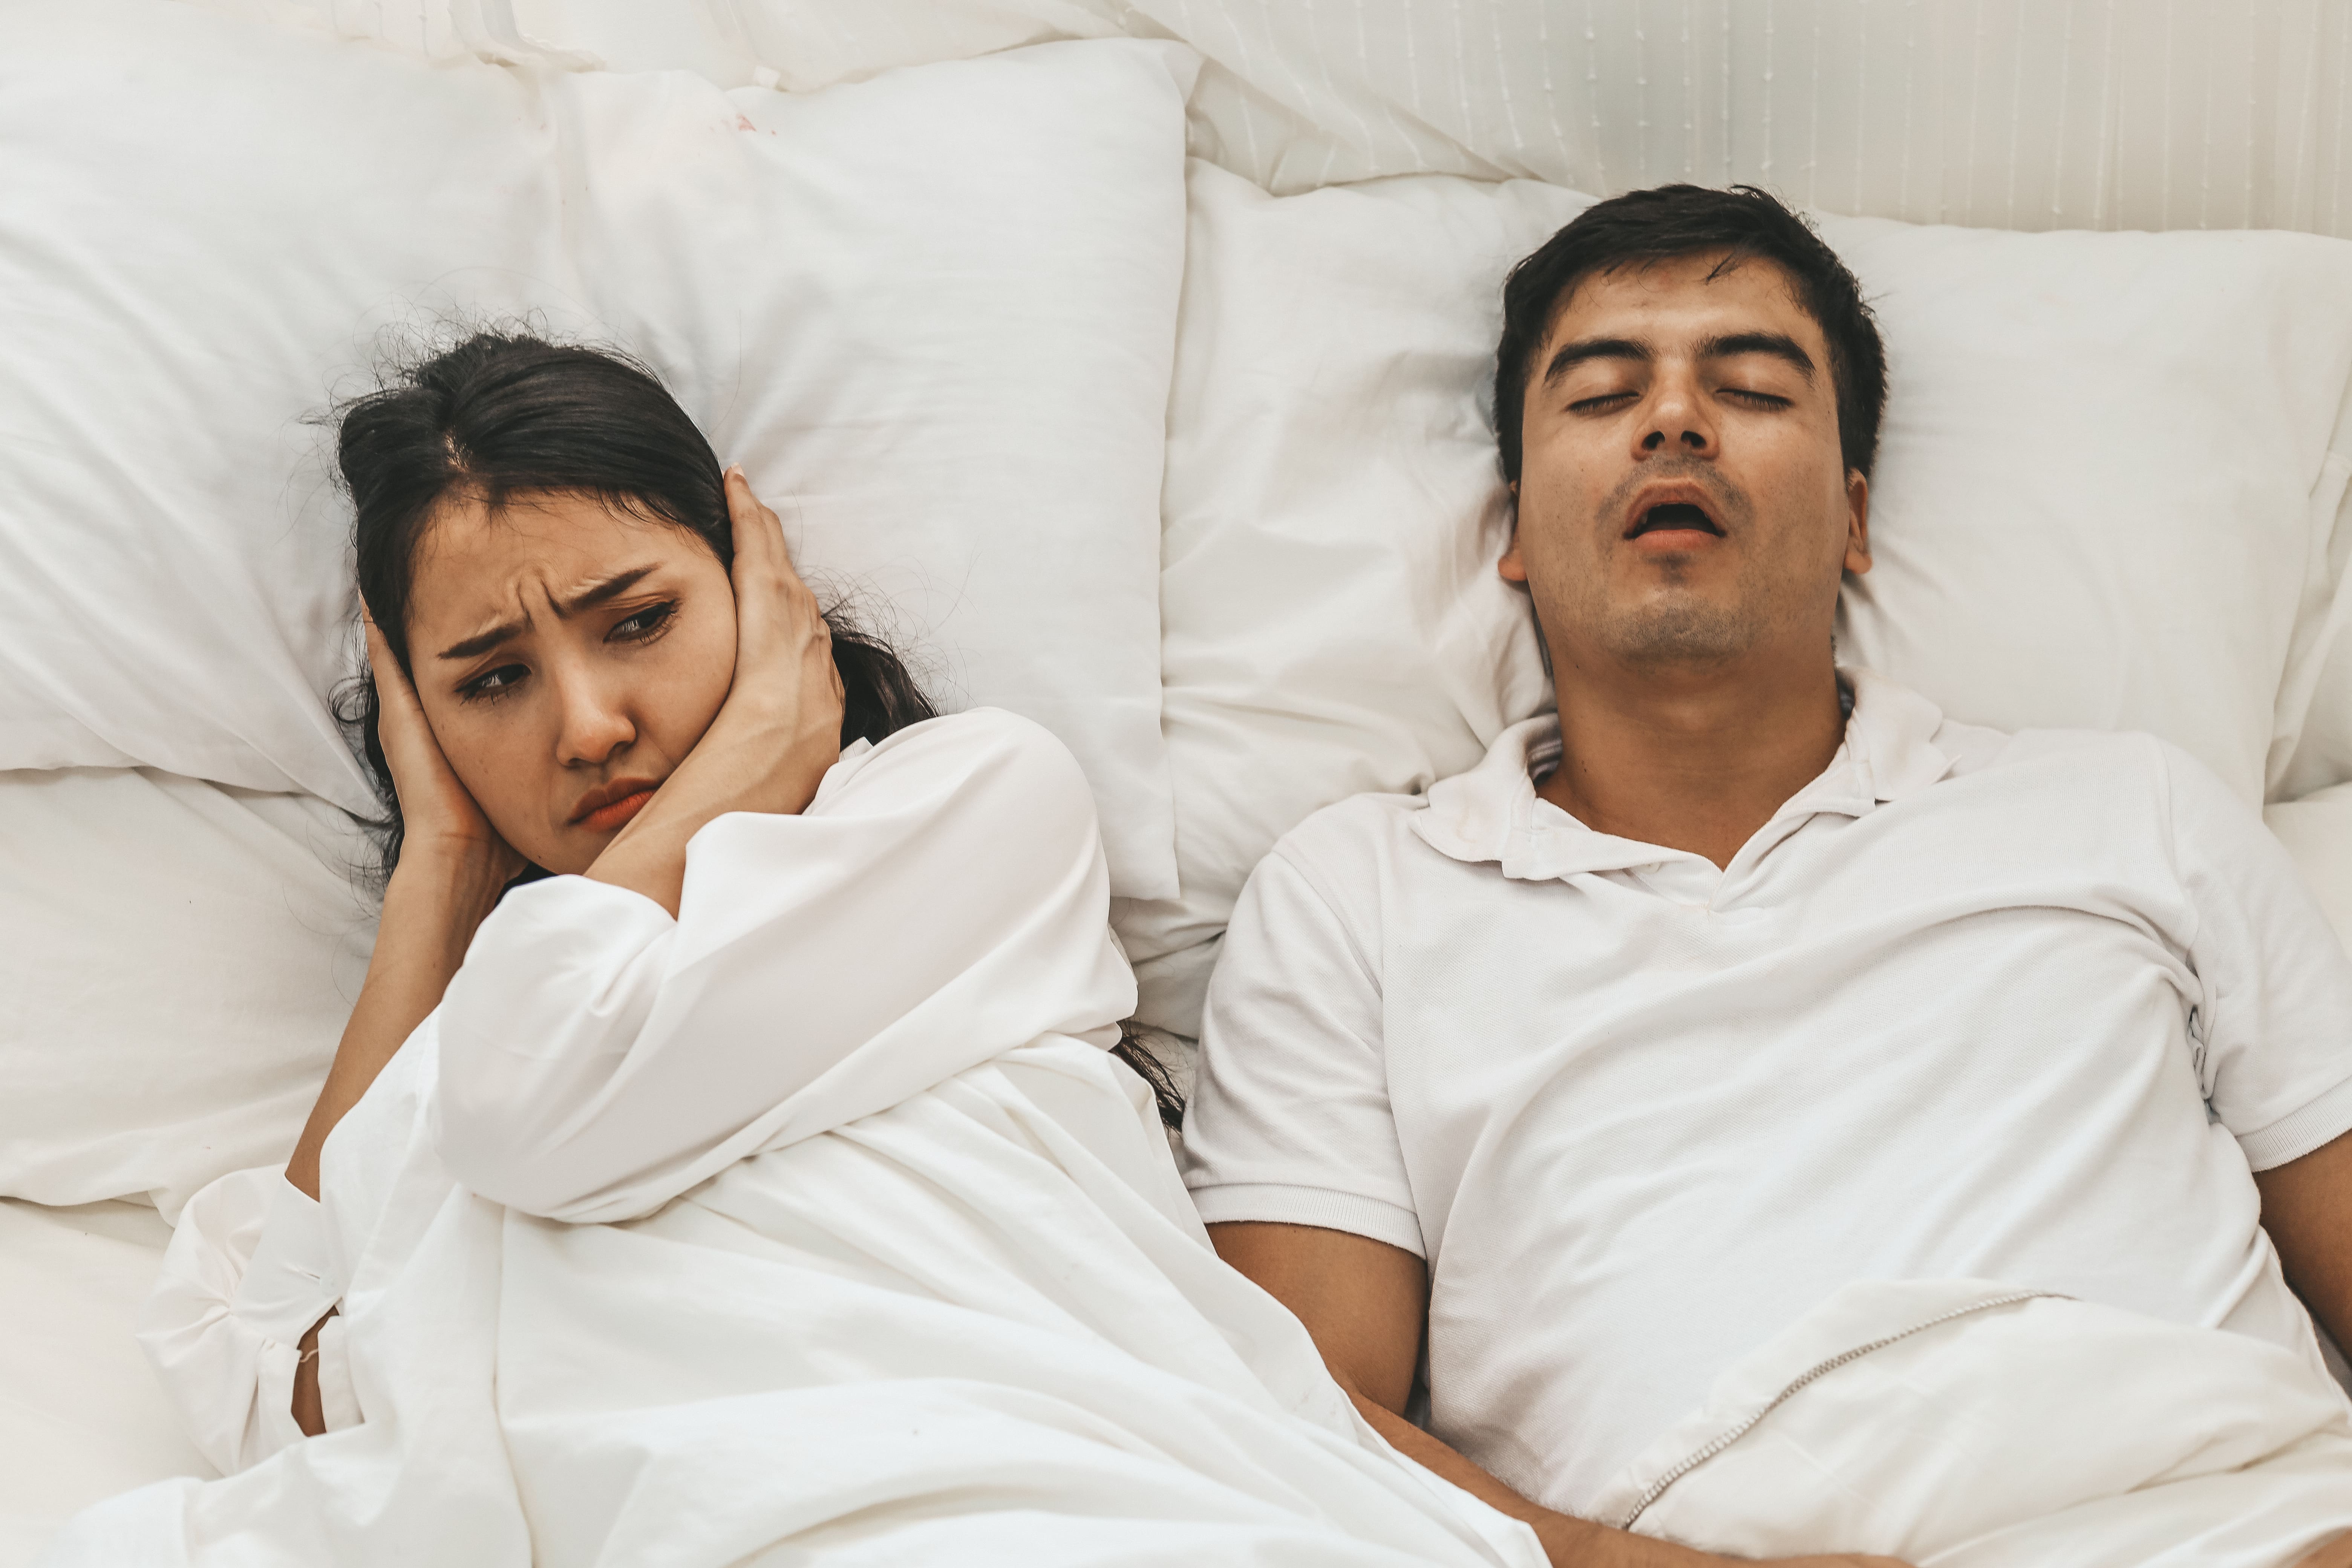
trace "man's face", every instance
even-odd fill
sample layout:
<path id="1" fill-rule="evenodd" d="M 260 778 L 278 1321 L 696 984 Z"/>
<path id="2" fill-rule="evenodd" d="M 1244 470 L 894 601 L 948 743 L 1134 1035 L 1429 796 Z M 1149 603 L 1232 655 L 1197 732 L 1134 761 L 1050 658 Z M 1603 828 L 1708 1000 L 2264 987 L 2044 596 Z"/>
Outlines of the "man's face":
<path id="1" fill-rule="evenodd" d="M 1600 663 L 1707 671 L 1766 648 L 1827 647 L 1843 573 L 1868 570 L 1867 481 L 1844 468 L 1826 340 L 1775 263 L 1751 259 L 1712 278 L 1723 254 L 1712 252 L 1586 278 L 1561 305 L 1532 361 L 1525 401 L 1517 528 L 1501 574 L 1528 584 L 1557 667 Z"/>

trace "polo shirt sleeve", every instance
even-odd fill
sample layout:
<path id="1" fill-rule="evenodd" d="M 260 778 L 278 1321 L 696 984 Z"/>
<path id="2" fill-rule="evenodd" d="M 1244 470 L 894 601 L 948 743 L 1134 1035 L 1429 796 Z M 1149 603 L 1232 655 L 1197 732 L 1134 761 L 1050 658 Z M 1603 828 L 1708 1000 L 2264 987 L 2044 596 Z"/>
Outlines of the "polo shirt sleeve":
<path id="1" fill-rule="evenodd" d="M 2286 1164 L 2352 1129 L 2352 961 L 2284 849 L 2254 812 L 2197 761 L 2167 745 L 2164 753 L 2175 863 L 2196 921 L 2188 952 L 2202 992 L 2191 1029 L 2201 1087 L 2216 1118 L 2237 1137 L 2252 1168 L 2258 1172 Z"/>
<path id="2" fill-rule="evenodd" d="M 1389 1098 L 1384 1059 L 1380 979 L 1371 958 L 1312 874 L 1278 847 L 1254 871 L 1234 912 L 1204 1004 L 1199 1068 L 1182 1133 L 1184 1175 L 1204 1223 L 1276 1222 L 1348 1232 L 1426 1256 Z"/>

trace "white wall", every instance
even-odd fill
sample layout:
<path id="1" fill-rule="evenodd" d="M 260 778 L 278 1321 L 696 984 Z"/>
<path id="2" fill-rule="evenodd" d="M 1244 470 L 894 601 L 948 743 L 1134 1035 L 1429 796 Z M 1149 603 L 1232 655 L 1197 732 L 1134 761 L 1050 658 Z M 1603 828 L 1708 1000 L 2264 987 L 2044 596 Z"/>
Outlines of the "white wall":
<path id="1" fill-rule="evenodd" d="M 1213 60 L 1193 105 L 1196 151 L 1280 194 L 1405 172 L 1532 177 L 1601 194 L 1677 179 L 1764 184 L 1798 203 L 1836 212 L 2001 227 L 2283 227 L 2352 236 L 2352 0 L 196 0 L 220 9 L 295 16 L 422 52 L 695 69 L 724 80 L 811 88 L 907 63 L 966 56 L 1044 39 L 1121 32 L 1183 39 Z"/>

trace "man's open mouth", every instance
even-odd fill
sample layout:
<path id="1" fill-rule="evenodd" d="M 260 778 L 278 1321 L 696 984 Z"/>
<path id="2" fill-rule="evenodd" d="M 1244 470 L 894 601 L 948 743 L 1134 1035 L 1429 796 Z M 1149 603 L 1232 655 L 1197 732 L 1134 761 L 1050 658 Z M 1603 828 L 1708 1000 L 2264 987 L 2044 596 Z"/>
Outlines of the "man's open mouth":
<path id="1" fill-rule="evenodd" d="M 1638 538 L 1646 533 L 1672 530 L 1689 530 L 1721 537 L 1723 531 L 1700 506 L 1685 502 L 1673 502 L 1652 507 L 1641 515 L 1624 537 L 1630 539 Z"/>

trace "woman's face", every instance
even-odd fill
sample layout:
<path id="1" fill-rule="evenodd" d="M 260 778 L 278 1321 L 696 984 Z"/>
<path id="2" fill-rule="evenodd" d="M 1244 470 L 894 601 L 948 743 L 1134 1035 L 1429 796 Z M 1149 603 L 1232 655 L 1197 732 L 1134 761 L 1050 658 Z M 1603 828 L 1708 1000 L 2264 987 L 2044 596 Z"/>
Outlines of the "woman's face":
<path id="1" fill-rule="evenodd" d="M 593 495 L 543 492 L 514 499 L 494 518 L 477 500 L 444 507 L 423 534 L 406 616 L 409 660 L 420 705 L 452 770 L 509 845 L 536 864 L 556 873 L 583 872 L 703 735 L 730 689 L 737 642 L 730 576 L 702 542 L 684 529 L 618 515 Z"/>

